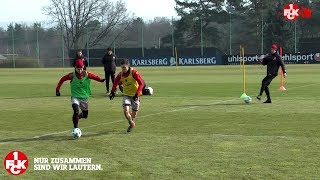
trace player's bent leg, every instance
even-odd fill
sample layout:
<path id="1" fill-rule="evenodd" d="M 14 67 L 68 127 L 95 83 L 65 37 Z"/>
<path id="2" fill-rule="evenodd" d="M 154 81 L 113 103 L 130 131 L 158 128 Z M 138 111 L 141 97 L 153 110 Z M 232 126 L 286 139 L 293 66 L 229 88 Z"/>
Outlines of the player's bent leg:
<path id="1" fill-rule="evenodd" d="M 261 85 L 261 87 L 259 95 L 261 96 L 263 92 L 265 89 L 268 78 L 268 76 L 267 76 L 262 80 Z"/>
<path id="2" fill-rule="evenodd" d="M 123 111 L 125 116 L 128 121 L 131 121 L 131 117 L 129 109 L 131 105 L 131 101 L 129 96 L 123 96 L 123 105 L 122 103 Z"/>
<path id="3" fill-rule="evenodd" d="M 82 111 L 79 115 L 79 119 L 83 118 L 87 119 L 88 117 L 88 110 L 82 110 Z"/>
<path id="4" fill-rule="evenodd" d="M 261 85 L 260 91 L 257 97 L 255 97 L 259 100 L 261 100 L 262 93 L 264 92 L 266 87 L 267 87 L 267 83 L 269 79 L 269 75 L 268 75 L 262 80 Z"/>
<path id="5" fill-rule="evenodd" d="M 79 119 L 84 118 L 86 119 L 88 116 L 88 99 L 79 99 L 80 104 L 79 105 L 80 110 L 81 108 L 81 113 L 79 115 Z"/>
<path id="6" fill-rule="evenodd" d="M 267 100 L 263 103 L 271 103 L 271 99 L 269 90 L 268 85 L 265 90 L 267 96 Z"/>
<path id="7" fill-rule="evenodd" d="M 137 116 L 138 111 L 132 110 L 132 115 L 131 113 L 132 118 L 136 118 Z"/>
<path id="8" fill-rule="evenodd" d="M 129 128 L 128 126 L 127 132 L 131 132 L 133 127 L 135 126 L 135 123 L 132 118 L 129 110 L 129 105 L 124 105 L 123 110 L 124 110 L 124 114 L 129 123 Z"/>
<path id="9" fill-rule="evenodd" d="M 79 114 L 79 105 L 77 104 L 72 104 L 73 112 L 73 117 L 72 117 L 74 128 L 78 128 Z"/>
<path id="10" fill-rule="evenodd" d="M 128 96 L 123 96 L 123 108 L 124 114 L 129 123 L 129 128 L 128 126 L 127 132 L 131 132 L 132 128 L 135 126 L 135 122 L 133 121 L 131 116 L 130 111 L 129 109 L 132 102 L 131 101 L 132 97 Z"/>
<path id="11" fill-rule="evenodd" d="M 133 119 L 132 118 L 129 110 L 129 105 L 124 105 L 123 107 L 123 111 L 126 118 L 129 122 Z"/>
<path id="12" fill-rule="evenodd" d="M 270 75 L 269 75 L 267 79 L 265 81 L 265 86 L 269 86 L 270 85 L 272 81 L 276 76 Z"/>
<path id="13" fill-rule="evenodd" d="M 140 104 L 140 97 L 139 99 L 135 101 L 132 99 L 132 117 L 135 118 L 136 118 L 137 114 L 138 110 L 139 112 Z"/>
<path id="14" fill-rule="evenodd" d="M 84 111 L 83 112 L 83 116 L 84 118 L 88 118 L 88 110 Z"/>
<path id="15" fill-rule="evenodd" d="M 267 100 L 263 103 L 271 103 L 271 99 L 270 92 L 268 86 L 271 84 L 272 80 L 277 76 L 270 75 L 268 79 L 266 81 L 266 86 L 265 90 L 267 98 Z"/>

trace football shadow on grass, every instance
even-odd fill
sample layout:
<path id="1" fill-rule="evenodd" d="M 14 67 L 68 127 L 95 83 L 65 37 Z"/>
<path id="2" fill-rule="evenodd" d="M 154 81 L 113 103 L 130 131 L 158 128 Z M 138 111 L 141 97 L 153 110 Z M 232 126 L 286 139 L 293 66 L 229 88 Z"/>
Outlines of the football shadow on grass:
<path id="1" fill-rule="evenodd" d="M 90 98 L 101 98 L 101 97 L 109 99 L 109 92 L 108 94 L 106 93 L 97 93 L 92 95 L 91 94 Z M 117 97 L 123 97 L 123 94 L 118 92 L 119 93 L 115 95 L 115 99 Z"/>
<path id="2" fill-rule="evenodd" d="M 13 138 L 0 140 L 0 143 L 6 143 L 23 142 L 41 141 L 64 141 L 77 140 L 72 138 L 71 134 L 69 135 L 51 135 L 37 136 L 30 138 Z M 97 137 L 106 135 L 115 134 L 124 134 L 120 132 L 108 131 L 105 131 L 101 132 L 93 133 L 82 135 L 80 139 L 84 139 L 93 137 Z"/>
<path id="3" fill-rule="evenodd" d="M 13 100 L 24 99 L 28 99 L 43 98 L 60 98 L 55 96 L 55 95 L 45 95 L 41 96 L 36 96 L 22 97 L 1 97 L 0 99 L 9 100 Z M 61 95 L 62 98 L 64 96 L 62 95 Z M 65 96 L 67 96 L 67 95 L 63 95 Z M 70 98 L 70 95 L 68 95 L 69 96 Z"/>
<path id="4" fill-rule="evenodd" d="M 248 105 L 252 103 L 247 104 L 243 102 L 238 102 L 240 103 L 224 103 L 214 104 L 214 106 L 218 106 L 221 105 L 219 106 L 224 105 L 231 106 L 244 105 Z"/>

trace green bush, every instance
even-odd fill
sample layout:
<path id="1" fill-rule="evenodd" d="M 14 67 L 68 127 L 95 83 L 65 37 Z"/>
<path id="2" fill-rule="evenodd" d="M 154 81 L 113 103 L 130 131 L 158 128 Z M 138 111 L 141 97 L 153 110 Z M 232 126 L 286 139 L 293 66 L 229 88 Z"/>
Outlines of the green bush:
<path id="1" fill-rule="evenodd" d="M 15 67 L 18 68 L 34 68 L 39 67 L 37 60 L 31 57 L 16 57 L 15 62 Z M 13 60 L 10 58 L 6 59 L 8 60 L 0 60 L 0 68 L 13 68 Z"/>

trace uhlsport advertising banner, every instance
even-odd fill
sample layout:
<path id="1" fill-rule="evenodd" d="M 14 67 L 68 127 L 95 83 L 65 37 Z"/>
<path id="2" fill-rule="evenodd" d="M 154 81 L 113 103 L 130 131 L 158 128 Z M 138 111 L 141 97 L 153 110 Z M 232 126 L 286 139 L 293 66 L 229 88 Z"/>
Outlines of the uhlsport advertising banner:
<path id="1" fill-rule="evenodd" d="M 148 57 L 142 58 L 144 57 L 129 58 L 130 64 L 133 66 L 177 66 L 175 65 L 182 66 L 187 66 L 206 65 L 216 65 L 221 64 L 221 57 L 212 56 L 202 57 L 190 57 L 184 56 L 182 57 L 178 57 L 177 59 L 174 57 L 166 57 L 146 58 Z"/>
<path id="2" fill-rule="evenodd" d="M 286 63 L 284 64 L 311 64 L 320 63 L 320 53 L 306 53 L 304 54 L 285 54 L 282 56 L 282 60 Z M 238 55 L 227 55 L 222 57 L 222 64 L 227 65 L 239 65 L 241 60 L 241 57 Z M 244 56 L 244 60 L 246 64 L 260 64 L 260 63 L 259 59 L 260 55 L 247 54 Z"/>

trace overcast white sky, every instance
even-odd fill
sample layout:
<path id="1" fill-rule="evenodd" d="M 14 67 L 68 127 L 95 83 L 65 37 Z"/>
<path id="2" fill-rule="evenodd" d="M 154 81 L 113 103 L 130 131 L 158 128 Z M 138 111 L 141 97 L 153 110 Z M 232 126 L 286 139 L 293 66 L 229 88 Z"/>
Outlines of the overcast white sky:
<path id="1" fill-rule="evenodd" d="M 11 22 L 21 22 L 25 21 L 32 22 L 40 21 L 44 21 L 48 18 L 43 14 L 42 7 L 49 4 L 50 0 L 0 0 L 0 24 Z M 126 2 L 129 12 L 133 13 L 137 17 L 141 17 L 144 19 L 149 20 L 155 17 L 167 17 L 176 16 L 176 13 L 174 9 L 175 4 L 174 0 L 123 0 Z"/>

